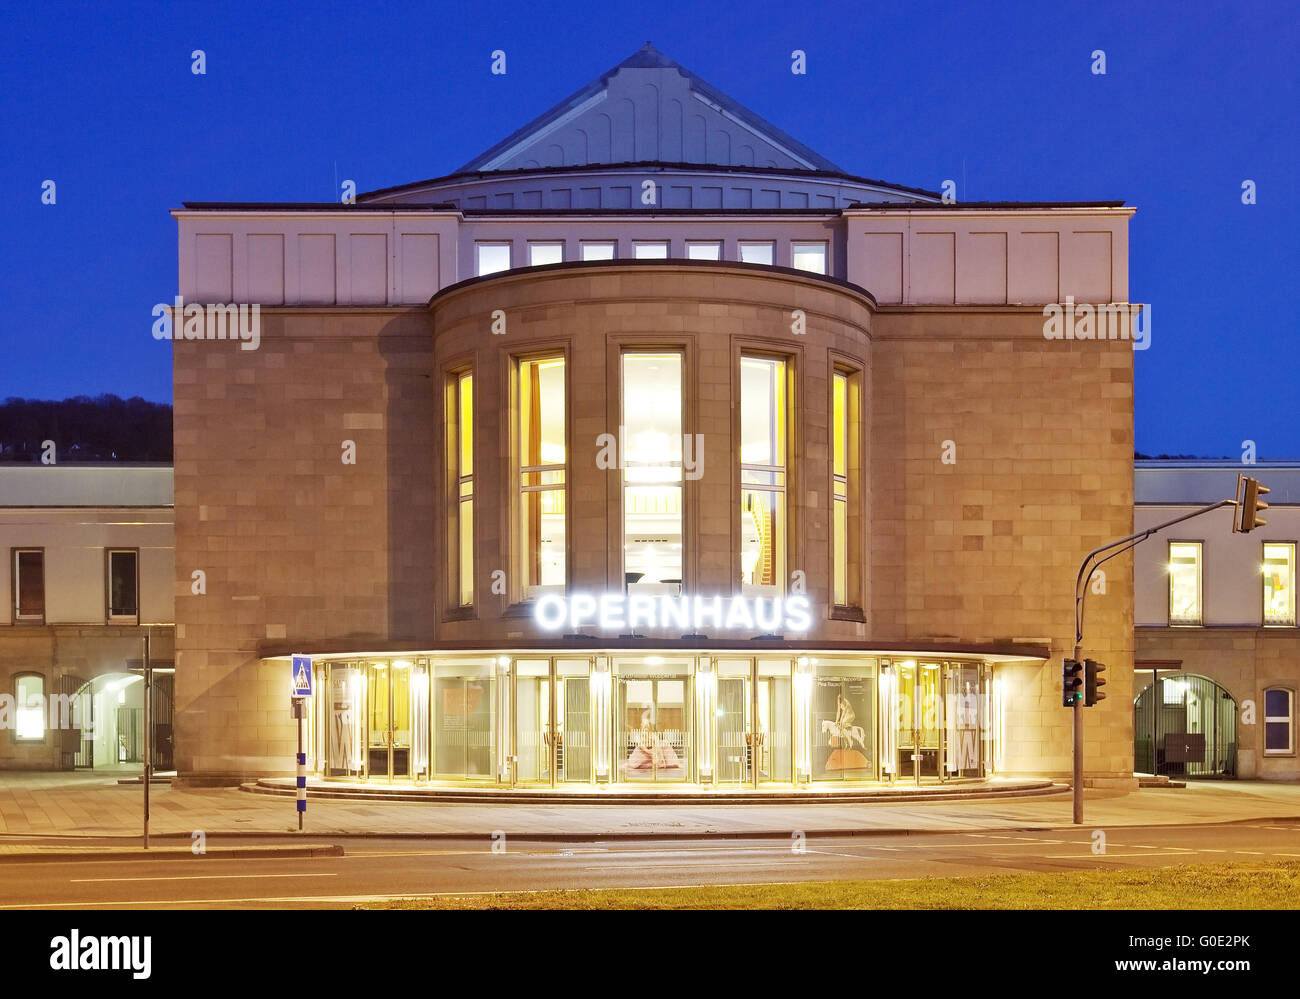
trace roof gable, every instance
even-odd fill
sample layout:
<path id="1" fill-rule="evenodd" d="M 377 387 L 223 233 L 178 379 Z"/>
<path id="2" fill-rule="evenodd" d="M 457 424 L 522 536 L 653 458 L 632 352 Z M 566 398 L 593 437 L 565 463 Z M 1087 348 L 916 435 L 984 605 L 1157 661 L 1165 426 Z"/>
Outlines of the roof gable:
<path id="1" fill-rule="evenodd" d="M 642 49 L 461 168 L 458 172 L 488 171 L 653 161 L 658 162 L 745 166 L 842 172 L 840 168 L 657 51 L 649 42 Z"/>

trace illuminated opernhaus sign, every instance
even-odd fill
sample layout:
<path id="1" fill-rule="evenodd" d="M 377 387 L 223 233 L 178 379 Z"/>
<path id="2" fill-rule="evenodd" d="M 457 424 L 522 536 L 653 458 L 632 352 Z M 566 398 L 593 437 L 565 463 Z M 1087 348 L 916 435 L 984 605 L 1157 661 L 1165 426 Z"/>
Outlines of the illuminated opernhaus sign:
<path id="1" fill-rule="evenodd" d="M 775 597 L 662 595 L 609 592 L 600 594 L 579 593 L 571 595 L 545 594 L 536 600 L 534 619 L 541 628 L 550 631 L 595 626 L 602 630 L 649 628 L 670 628 L 689 632 L 706 633 L 712 630 L 757 632 L 767 634 L 808 631 L 812 623 L 812 609 L 809 597 L 799 594 Z"/>

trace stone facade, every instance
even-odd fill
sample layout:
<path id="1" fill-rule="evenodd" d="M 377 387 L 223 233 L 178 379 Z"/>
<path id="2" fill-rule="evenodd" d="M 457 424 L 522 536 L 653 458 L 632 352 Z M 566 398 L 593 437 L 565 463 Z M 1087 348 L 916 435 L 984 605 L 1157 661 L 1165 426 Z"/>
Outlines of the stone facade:
<path id="1" fill-rule="evenodd" d="M 451 176 L 358 195 L 356 205 L 188 205 L 178 211 L 180 292 L 188 306 L 236 301 L 261 306 L 260 343 L 186 339 L 174 332 L 178 767 L 186 779 L 215 781 L 291 770 L 295 745 L 285 656 L 523 649 L 540 638 L 512 574 L 519 485 L 511 443 L 513 361 L 533 350 L 562 351 L 566 361 L 566 558 L 568 590 L 623 591 L 621 477 L 597 466 L 598 436 L 618 431 L 620 350 L 665 347 L 684 355 L 683 431 L 703 438 L 703 477 L 684 482 L 682 591 L 737 593 L 742 559 L 738 392 L 742 351 L 781 355 L 793 371 L 787 569 L 802 571 L 817 614 L 806 639 L 847 655 L 910 657 L 909 649 L 992 662 L 1006 712 L 999 772 L 1065 775 L 1070 768 L 1070 713 L 1060 705 L 1060 658 L 1073 648 L 1073 582 L 1084 553 L 1133 529 L 1133 345 L 1127 340 L 1047 340 L 1043 307 L 1056 302 L 1128 303 L 1128 218 L 1122 203 L 948 205 L 938 193 L 850 176 L 648 46 Z M 1108 562 L 1105 590 L 1090 596 L 1084 651 L 1109 664 L 1107 701 L 1084 713 L 1089 779 L 1132 783 L 1133 584 L 1129 559 Z M 446 391 L 452 372 L 473 366 L 475 570 L 473 607 L 451 606 Z M 850 515 L 853 608 L 828 609 L 832 572 L 831 394 L 835 364 L 860 372 L 850 464 L 862 474 Z M 687 119 L 655 95 L 693 94 Z M 207 573 L 206 594 L 191 592 L 192 572 Z M 681 635 L 653 637 L 694 652 Z M 661 259 L 638 258 L 651 242 Z"/>
<path id="2" fill-rule="evenodd" d="M 264 314 L 262 347 L 249 353 L 230 343 L 177 342 L 174 357 L 177 645 L 184 672 L 177 684 L 178 772 L 219 776 L 286 770 L 295 752 L 287 673 L 259 668 L 259 646 L 268 641 L 380 641 L 427 638 L 432 632 L 434 449 L 437 421 L 432 382 L 433 347 L 426 310 L 285 309 Z M 208 575 L 205 595 L 191 593 L 191 573 L 200 568 Z M 355 464 L 343 464 L 346 441 L 355 444 Z"/>
<path id="3" fill-rule="evenodd" d="M 1073 586 L 1085 553 L 1132 530 L 1132 349 L 1123 342 L 1045 342 L 1040 309 L 1002 307 L 928 308 L 882 308 L 876 317 L 871 447 L 873 633 L 916 640 L 960 636 L 972 641 L 1036 640 L 1050 645 L 1053 657 L 1044 664 L 1005 664 L 1000 670 L 1009 686 L 1007 768 L 1013 772 L 1062 774 L 1070 771 L 1071 716 L 1061 705 L 1060 659 L 1073 652 Z M 1132 575 L 1127 555 L 1108 563 L 1105 595 L 1089 594 L 1083 647 L 1086 655 L 1108 664 L 1106 701 L 1084 712 L 1086 773 L 1099 778 L 1131 775 Z M 946 442 L 952 442 L 954 462 L 944 463 Z"/>
<path id="4" fill-rule="evenodd" d="M 685 427 L 704 436 L 706 474 L 687 495 L 696 542 L 686 576 L 702 587 L 729 589 L 736 570 L 732 385 L 740 344 L 788 353 L 798 373 L 792 564 L 806 570 L 814 600 L 825 606 L 828 569 L 827 362 L 833 356 L 862 364 L 867 380 L 864 622 L 820 619 L 812 639 L 860 641 L 876 649 L 900 641 L 1050 644 L 1051 661 L 1001 666 L 1008 685 L 1008 772 L 1063 774 L 1069 770 L 1070 716 L 1059 704 L 1059 657 L 1072 647 L 1072 583 L 1087 550 L 1131 530 L 1132 352 L 1128 343 L 1045 342 L 1037 309 L 876 307 L 867 294 L 827 279 L 734 266 L 640 262 L 513 273 L 467 283 L 436 297 L 429 310 L 267 309 L 260 350 L 250 354 L 229 343 L 178 342 L 175 351 L 179 770 L 212 780 L 287 769 L 295 747 L 285 672 L 259 657 L 291 649 L 525 641 L 537 635 L 529 619 L 510 615 L 510 599 L 491 594 L 485 572 L 509 564 L 510 503 L 505 358 L 545 345 L 570 352 L 573 584 L 604 588 L 617 578 L 617 478 L 595 468 L 595 438 L 617 424 L 614 364 L 622 345 L 652 343 L 684 346 L 691 380 Z M 476 363 L 479 504 L 477 613 L 471 621 L 447 612 L 441 538 L 440 385 L 449 368 L 471 357 Z M 1099 779 L 1131 774 L 1132 591 L 1126 565 L 1110 563 L 1107 593 L 1091 597 L 1085 651 L 1110 665 L 1108 701 L 1087 713 L 1088 773 Z M 190 595 L 190 573 L 207 571 L 207 594 Z M 791 334 L 791 309 L 806 311 L 808 333 Z M 491 312 L 505 312 L 507 334 L 490 334 Z M 345 441 L 355 443 L 356 464 L 343 463 Z"/>
<path id="5" fill-rule="evenodd" d="M 1264 691 L 1274 686 L 1300 692 L 1300 637 L 1294 629 L 1281 630 L 1250 627 L 1201 629 L 1140 627 L 1136 631 L 1137 660 L 1142 663 L 1158 663 L 1161 668 L 1202 676 L 1217 682 L 1237 704 L 1236 747 L 1236 776 L 1247 779 L 1300 780 L 1300 764 L 1294 751 L 1284 755 L 1264 755 Z"/>

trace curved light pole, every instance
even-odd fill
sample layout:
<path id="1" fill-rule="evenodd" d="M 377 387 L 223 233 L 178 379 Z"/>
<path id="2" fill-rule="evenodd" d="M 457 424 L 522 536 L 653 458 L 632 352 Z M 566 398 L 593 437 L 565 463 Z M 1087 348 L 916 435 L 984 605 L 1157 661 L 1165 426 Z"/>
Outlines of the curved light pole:
<path id="1" fill-rule="evenodd" d="M 1126 537 L 1103 545 L 1088 553 L 1080 566 L 1075 585 L 1075 642 L 1072 659 L 1082 662 L 1082 645 L 1085 605 L 1088 586 L 1094 572 L 1105 562 L 1130 550 L 1149 537 L 1172 526 L 1226 506 L 1239 507 L 1249 506 L 1238 527 L 1238 518 L 1234 515 L 1233 532 L 1246 533 L 1263 523 L 1254 514 L 1268 505 L 1258 502 L 1258 493 L 1269 491 L 1255 480 L 1239 473 L 1236 497 L 1208 505 Z M 1073 702 L 1073 823 L 1083 823 L 1083 750 L 1082 697 Z M 1243 480 L 1247 488 L 1244 500 L 1242 490 Z"/>

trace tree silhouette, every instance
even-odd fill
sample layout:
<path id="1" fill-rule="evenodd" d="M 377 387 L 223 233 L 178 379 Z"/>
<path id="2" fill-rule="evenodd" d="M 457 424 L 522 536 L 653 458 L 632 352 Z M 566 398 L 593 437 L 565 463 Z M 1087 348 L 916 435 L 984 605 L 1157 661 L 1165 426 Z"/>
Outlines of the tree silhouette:
<path id="1" fill-rule="evenodd" d="M 38 400 L 9 397 L 0 406 L 0 462 L 40 462 L 44 441 L 54 441 L 59 462 L 172 462 L 172 409 L 170 405 L 151 402 L 137 396 L 124 400 L 114 395 L 102 395 L 95 397 L 79 396 L 63 400 Z"/>

